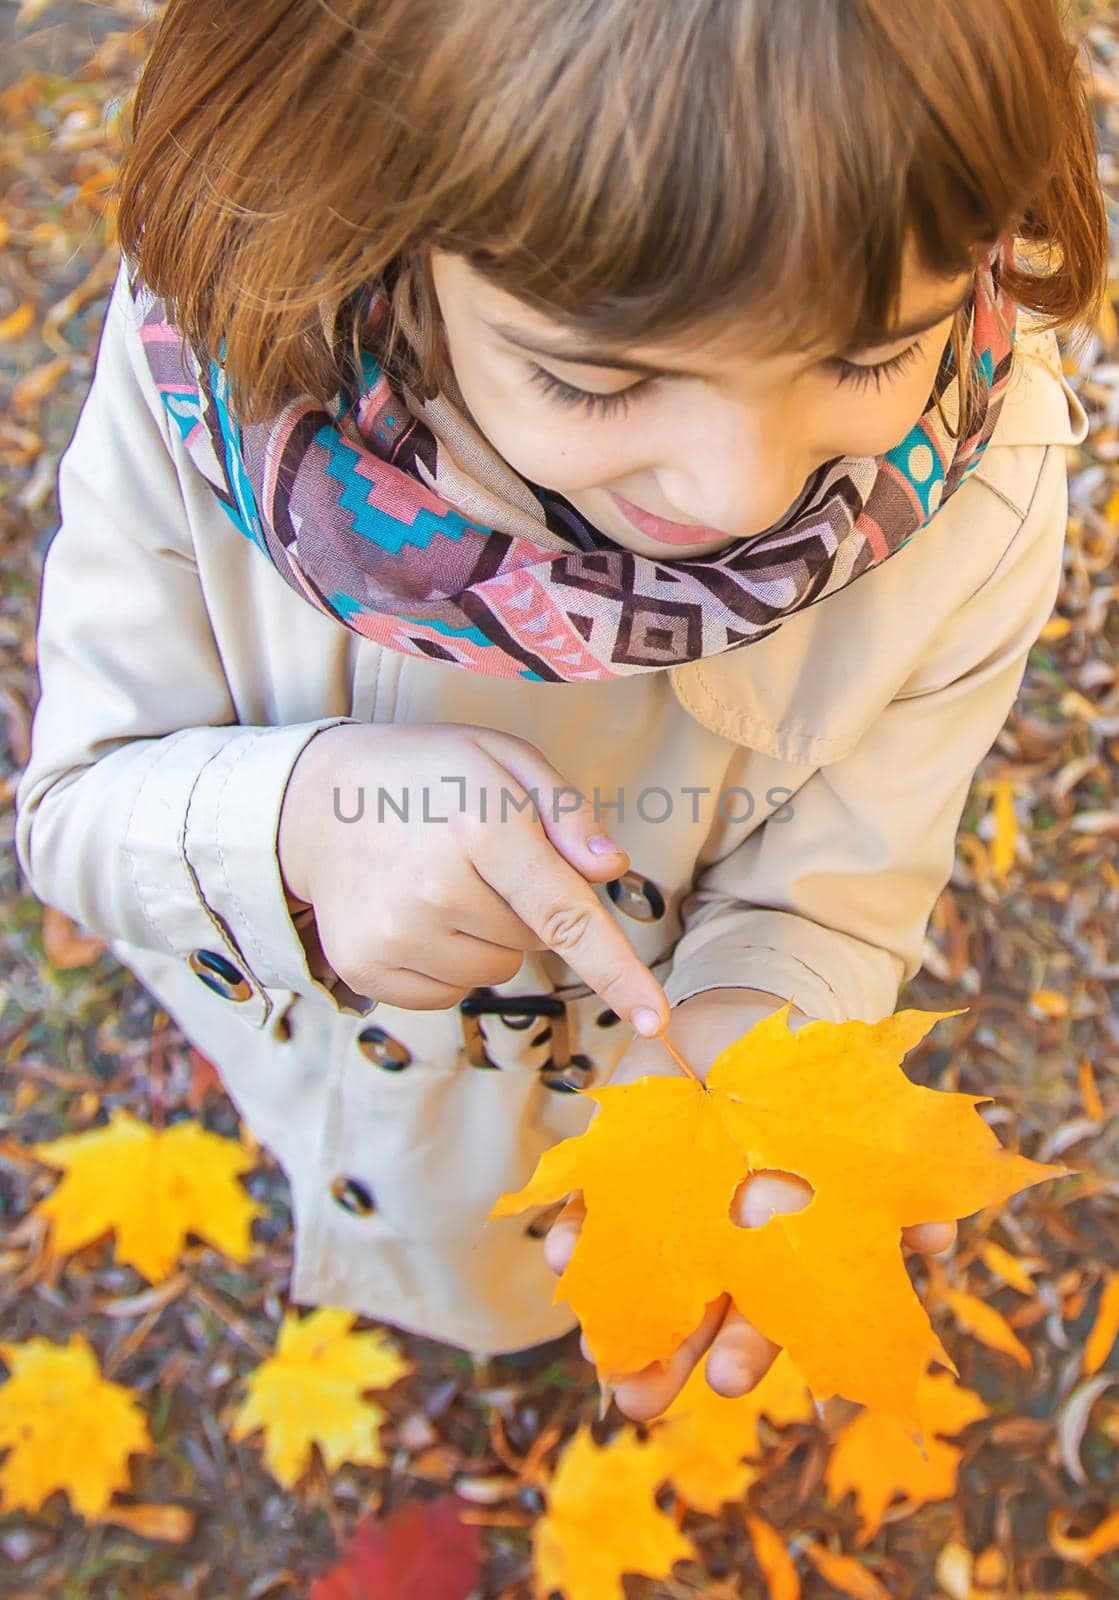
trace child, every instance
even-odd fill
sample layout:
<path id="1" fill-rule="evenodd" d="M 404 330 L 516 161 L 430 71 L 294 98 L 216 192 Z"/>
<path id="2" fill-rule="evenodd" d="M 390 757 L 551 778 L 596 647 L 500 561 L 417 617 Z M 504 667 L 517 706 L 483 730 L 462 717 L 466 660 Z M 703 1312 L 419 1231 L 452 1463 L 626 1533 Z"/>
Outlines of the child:
<path id="1" fill-rule="evenodd" d="M 1063 378 L 1056 336 L 1094 319 L 1106 284 L 1106 226 L 1084 93 L 1054 0 L 662 1 L 415 0 L 170 0 L 140 87 L 119 215 L 124 255 L 89 396 L 60 471 L 61 524 L 44 565 L 32 753 L 17 794 L 19 860 L 37 894 L 101 935 L 219 1070 L 245 1121 L 287 1170 L 295 1218 L 294 1300 L 343 1306 L 476 1351 L 516 1351 L 567 1332 L 571 1311 L 550 1301 L 564 1246 L 541 1243 L 551 1215 L 485 1222 L 496 1195 L 524 1184 L 545 1147 L 588 1126 L 592 1103 L 565 1090 L 674 1068 L 653 1036 L 672 1010 L 671 1038 L 699 1070 L 759 1017 L 791 998 L 797 1018 L 881 1018 L 916 971 L 973 773 L 1002 726 L 1058 589 L 1067 512 L 1066 447 L 1086 437 L 1087 416 Z M 672 1366 L 675 1388 L 708 1346 L 707 1378 L 725 1394 L 752 1386 L 760 1338 L 720 1303 Z M 742 1222 L 802 1203 L 795 1176 L 740 1192 Z M 633 1415 L 650 1413 L 649 1373 L 617 1392 Z M 906 1242 L 940 1249 L 952 1231 L 932 1218 Z"/>

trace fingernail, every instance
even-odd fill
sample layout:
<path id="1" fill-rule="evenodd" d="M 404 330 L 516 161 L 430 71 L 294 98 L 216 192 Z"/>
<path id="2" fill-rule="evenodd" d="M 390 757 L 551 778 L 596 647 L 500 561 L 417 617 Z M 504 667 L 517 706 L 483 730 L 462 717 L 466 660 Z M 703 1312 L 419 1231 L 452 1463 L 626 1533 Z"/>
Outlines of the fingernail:
<path id="1" fill-rule="evenodd" d="M 592 853 L 601 856 L 625 853 L 607 835 L 597 835 L 589 838 L 587 842 L 588 848 Z"/>
<path id="2" fill-rule="evenodd" d="M 644 1037 L 651 1038 L 658 1034 L 662 1026 L 661 1018 L 656 1011 L 647 1007 L 640 1007 L 633 1012 L 630 1020 L 635 1031 Z"/>

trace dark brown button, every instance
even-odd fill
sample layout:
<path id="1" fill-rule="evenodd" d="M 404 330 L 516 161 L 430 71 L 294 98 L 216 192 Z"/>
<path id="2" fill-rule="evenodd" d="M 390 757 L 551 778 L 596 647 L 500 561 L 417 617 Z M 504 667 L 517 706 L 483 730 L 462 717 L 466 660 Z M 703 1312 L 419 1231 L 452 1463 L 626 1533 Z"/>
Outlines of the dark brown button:
<path id="1" fill-rule="evenodd" d="M 636 872 L 627 872 L 620 877 L 607 883 L 606 887 L 610 898 L 622 913 L 636 920 L 650 922 L 658 920 L 665 915 L 666 904 L 663 894 L 655 883 Z"/>
<path id="2" fill-rule="evenodd" d="M 339 1176 L 332 1181 L 331 1188 L 332 1197 L 344 1209 L 357 1216 L 367 1216 L 375 1210 L 375 1201 L 368 1188 L 358 1180 L 349 1176 Z"/>
<path id="3" fill-rule="evenodd" d="M 387 1071 L 401 1071 L 411 1063 L 413 1058 L 406 1046 L 378 1026 L 369 1026 L 356 1036 L 358 1047 L 371 1062 Z"/>
<path id="4" fill-rule="evenodd" d="M 586 1055 L 576 1053 L 564 1067 L 551 1062 L 540 1068 L 540 1078 L 545 1087 L 559 1093 L 571 1093 L 587 1087 L 594 1075 L 594 1065 Z"/>
<path id="5" fill-rule="evenodd" d="M 238 1002 L 251 998 L 253 990 L 243 973 L 218 952 L 199 949 L 191 952 L 188 961 L 191 968 L 203 983 L 223 998 Z"/>

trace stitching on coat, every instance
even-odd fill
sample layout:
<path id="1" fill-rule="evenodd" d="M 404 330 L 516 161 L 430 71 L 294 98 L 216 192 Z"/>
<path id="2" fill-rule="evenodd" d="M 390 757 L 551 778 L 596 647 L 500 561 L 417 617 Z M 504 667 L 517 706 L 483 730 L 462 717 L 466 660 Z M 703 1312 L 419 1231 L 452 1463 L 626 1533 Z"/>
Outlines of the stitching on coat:
<path id="1" fill-rule="evenodd" d="M 835 1001 L 838 1008 L 842 1011 L 847 1010 L 844 1001 L 826 976 L 819 972 L 802 957 L 776 947 L 751 941 L 745 947 L 746 952 L 761 951 L 769 955 L 777 956 L 802 969 L 821 983 Z M 744 909 L 763 911 L 771 908 L 756 906 L 749 902 L 741 902 Z M 686 955 L 684 959 L 685 964 L 692 958 Z M 742 987 L 756 987 L 751 984 L 743 984 Z M 701 956 L 704 947 L 695 953 Z M 718 936 L 714 936 L 709 942 L 713 943 Z M 795 916 L 799 913 L 785 913 Z M 707 992 L 700 989 L 697 993 Z M 835 933 L 842 930 L 830 930 Z M 844 933 L 843 937 L 850 937 Z M 786 996 L 786 1000 L 792 997 Z"/>
<path id="2" fill-rule="evenodd" d="M 219 790 L 215 806 L 215 840 L 216 856 L 228 895 L 240 919 L 246 941 L 256 950 L 263 966 L 267 966 L 267 957 L 262 945 L 257 942 L 250 922 L 237 895 L 227 870 L 225 854 L 222 847 L 222 809 L 227 789 L 236 768 L 245 757 L 264 737 L 263 729 L 241 745 L 232 761 L 228 763 L 225 775 Z"/>
<path id="3" fill-rule="evenodd" d="M 124 828 L 122 845 L 136 899 L 146 924 L 169 953 L 176 954 L 173 943 L 153 920 L 146 903 L 144 890 L 137 876 L 135 856 L 129 844 L 129 835 L 134 815 L 152 777 L 158 767 L 190 730 L 177 730 L 156 746 L 154 757 L 135 792 Z M 176 842 L 180 855 L 183 856 L 183 836 L 179 835 Z"/>
<path id="4" fill-rule="evenodd" d="M 717 695 L 704 675 L 703 667 L 696 663 L 695 678 L 708 696 L 711 706 L 719 715 L 720 725 L 713 730 L 723 736 L 781 760 L 789 760 L 802 765 L 813 765 L 828 759 L 838 759 L 853 747 L 853 743 L 834 737 L 812 734 L 802 727 L 784 730 L 745 715 Z M 681 677 L 674 674 L 673 679 L 676 693 L 686 710 L 705 726 L 712 727 L 696 699 L 689 692 Z M 760 735 L 769 739 L 769 743 L 762 745 L 751 744 L 751 739 Z M 795 754 L 793 746 L 800 746 Z"/>

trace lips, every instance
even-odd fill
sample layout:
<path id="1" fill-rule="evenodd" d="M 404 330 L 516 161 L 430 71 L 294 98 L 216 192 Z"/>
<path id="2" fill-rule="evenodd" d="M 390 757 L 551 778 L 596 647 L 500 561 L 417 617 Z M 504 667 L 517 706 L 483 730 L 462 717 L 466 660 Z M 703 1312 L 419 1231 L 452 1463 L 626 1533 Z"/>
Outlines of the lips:
<path id="1" fill-rule="evenodd" d="M 684 546 L 704 543 L 714 540 L 726 540 L 731 537 L 720 530 L 702 526 L 681 524 L 657 517 L 638 507 L 613 491 L 608 491 L 620 510 L 637 530 L 653 540 L 667 545 Z"/>

